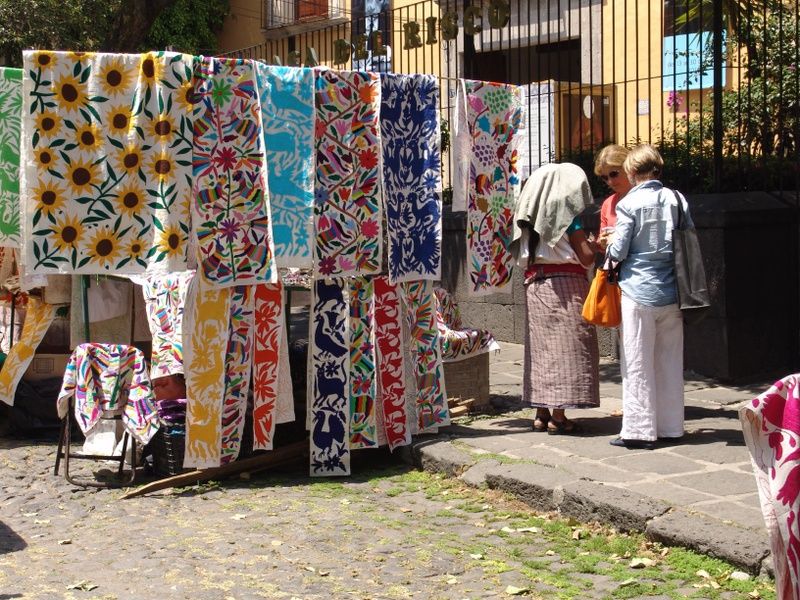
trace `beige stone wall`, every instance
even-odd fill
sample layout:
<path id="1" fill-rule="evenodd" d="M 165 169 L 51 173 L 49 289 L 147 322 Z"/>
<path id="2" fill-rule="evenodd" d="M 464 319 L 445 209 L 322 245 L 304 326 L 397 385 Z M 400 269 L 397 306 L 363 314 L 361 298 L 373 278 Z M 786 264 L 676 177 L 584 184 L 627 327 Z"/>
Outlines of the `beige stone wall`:
<path id="1" fill-rule="evenodd" d="M 223 28 L 218 37 L 220 52 L 224 53 L 261 44 L 264 40 L 261 28 L 261 0 L 230 0 L 230 13 L 226 18 Z"/>

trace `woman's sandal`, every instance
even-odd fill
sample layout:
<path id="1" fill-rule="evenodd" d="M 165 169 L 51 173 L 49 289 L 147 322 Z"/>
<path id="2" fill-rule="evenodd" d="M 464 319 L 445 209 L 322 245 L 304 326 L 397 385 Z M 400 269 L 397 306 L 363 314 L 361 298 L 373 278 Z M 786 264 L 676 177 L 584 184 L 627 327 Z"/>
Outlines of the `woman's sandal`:
<path id="1" fill-rule="evenodd" d="M 551 418 L 547 428 L 548 435 L 572 435 L 581 433 L 582 429 L 579 424 L 568 419 L 562 421 L 556 420 Z"/>
<path id="2" fill-rule="evenodd" d="M 532 428 L 534 432 L 538 432 L 540 433 L 548 431 L 548 424 L 550 420 L 550 417 L 535 417 Z"/>

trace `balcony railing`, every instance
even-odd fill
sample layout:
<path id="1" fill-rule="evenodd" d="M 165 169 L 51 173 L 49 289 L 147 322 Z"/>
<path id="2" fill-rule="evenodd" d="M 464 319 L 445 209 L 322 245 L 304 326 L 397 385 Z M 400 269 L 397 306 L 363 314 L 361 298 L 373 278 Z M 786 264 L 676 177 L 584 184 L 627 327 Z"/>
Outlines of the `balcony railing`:
<path id="1" fill-rule="evenodd" d="M 267 34 L 271 33 L 281 35 L 293 35 L 347 21 L 344 9 L 344 0 L 264 0 L 262 7 L 262 26 Z"/>

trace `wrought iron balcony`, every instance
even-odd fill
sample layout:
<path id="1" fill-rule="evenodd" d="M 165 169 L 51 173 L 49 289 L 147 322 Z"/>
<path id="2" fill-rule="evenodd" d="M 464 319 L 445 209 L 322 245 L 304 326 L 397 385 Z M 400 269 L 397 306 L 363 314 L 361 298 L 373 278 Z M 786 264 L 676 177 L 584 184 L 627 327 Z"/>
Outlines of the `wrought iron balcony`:
<path id="1" fill-rule="evenodd" d="M 346 22 L 349 20 L 345 12 L 344 0 L 264 0 L 262 6 L 262 27 L 268 39 L 306 32 Z"/>

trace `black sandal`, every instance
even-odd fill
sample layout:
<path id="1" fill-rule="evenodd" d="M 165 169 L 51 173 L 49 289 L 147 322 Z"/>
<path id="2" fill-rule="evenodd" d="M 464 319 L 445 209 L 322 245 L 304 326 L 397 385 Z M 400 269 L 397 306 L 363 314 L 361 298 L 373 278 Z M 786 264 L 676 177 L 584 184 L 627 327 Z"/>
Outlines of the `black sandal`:
<path id="1" fill-rule="evenodd" d="M 579 434 L 583 431 L 580 425 L 572 420 L 566 419 L 562 421 L 550 418 L 550 422 L 553 426 L 552 428 L 548 425 L 547 433 L 551 435 L 572 435 Z"/>
<path id="2" fill-rule="evenodd" d="M 540 417 L 536 416 L 533 422 L 532 431 L 542 433 L 548 431 L 548 424 L 552 418 L 548 417 Z"/>

